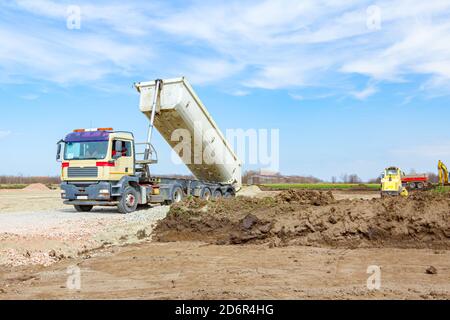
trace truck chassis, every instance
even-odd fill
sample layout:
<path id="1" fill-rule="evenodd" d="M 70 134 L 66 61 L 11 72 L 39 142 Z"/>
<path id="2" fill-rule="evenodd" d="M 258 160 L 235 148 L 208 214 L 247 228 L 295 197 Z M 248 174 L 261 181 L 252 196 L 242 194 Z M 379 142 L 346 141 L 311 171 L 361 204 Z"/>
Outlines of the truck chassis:
<path id="1" fill-rule="evenodd" d="M 125 213 L 129 213 L 135 211 L 138 205 L 157 204 L 163 204 L 168 205 L 182 201 L 185 198 L 190 196 L 200 198 L 206 200 L 216 200 L 222 198 L 229 198 L 235 196 L 236 191 L 232 185 L 224 184 L 218 184 L 191 179 L 161 178 L 157 178 L 152 181 L 141 183 L 132 177 L 125 177 L 119 181 L 83 182 L 61 182 L 62 198 L 65 199 L 64 204 L 73 205 L 79 211 L 90 211 L 93 206 L 118 206 L 120 212 Z"/>

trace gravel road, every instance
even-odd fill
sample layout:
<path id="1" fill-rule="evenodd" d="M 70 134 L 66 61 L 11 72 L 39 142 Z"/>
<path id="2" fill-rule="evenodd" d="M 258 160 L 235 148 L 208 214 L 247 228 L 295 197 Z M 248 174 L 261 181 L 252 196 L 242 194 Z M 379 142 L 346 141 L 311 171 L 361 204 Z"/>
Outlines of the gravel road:
<path id="1" fill-rule="evenodd" d="M 166 216 L 169 206 L 159 206 L 142 209 L 130 214 L 125 215 L 119 214 L 115 208 L 94 208 L 93 212 L 83 213 L 76 212 L 72 207 L 61 205 L 61 200 L 58 192 L 52 191 L 36 193 L 31 193 L 23 191 L 1 191 L 0 196 L 0 264 L 15 266 L 33 264 L 49 265 L 66 257 L 74 257 L 81 253 L 97 248 L 111 245 L 135 243 L 150 239 L 152 229 L 155 223 Z"/>

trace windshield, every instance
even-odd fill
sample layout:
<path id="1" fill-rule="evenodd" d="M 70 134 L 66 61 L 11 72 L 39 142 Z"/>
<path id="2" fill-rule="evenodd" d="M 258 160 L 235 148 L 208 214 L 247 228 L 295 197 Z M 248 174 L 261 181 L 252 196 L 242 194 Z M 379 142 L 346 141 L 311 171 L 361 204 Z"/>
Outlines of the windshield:
<path id="1" fill-rule="evenodd" d="M 108 148 L 108 141 L 92 141 L 90 142 L 68 142 L 65 144 L 64 157 L 65 160 L 78 160 L 99 159 L 103 159 L 106 157 Z"/>
<path id="2" fill-rule="evenodd" d="M 387 175 L 397 175 L 397 170 L 393 169 L 389 169 L 388 171 L 387 169 Z"/>

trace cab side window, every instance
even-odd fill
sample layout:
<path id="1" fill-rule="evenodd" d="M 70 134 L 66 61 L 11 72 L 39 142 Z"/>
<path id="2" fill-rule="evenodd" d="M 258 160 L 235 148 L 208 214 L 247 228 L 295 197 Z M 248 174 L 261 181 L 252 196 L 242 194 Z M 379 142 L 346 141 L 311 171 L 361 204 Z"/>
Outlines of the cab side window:
<path id="1" fill-rule="evenodd" d="M 131 157 L 132 155 L 132 146 L 131 142 L 127 141 L 126 141 L 124 142 L 123 143 L 123 156 L 127 157 Z"/>
<path id="2" fill-rule="evenodd" d="M 132 155 L 132 146 L 131 142 L 127 141 L 118 140 L 114 140 L 113 143 L 112 156 L 115 157 L 131 157 Z"/>

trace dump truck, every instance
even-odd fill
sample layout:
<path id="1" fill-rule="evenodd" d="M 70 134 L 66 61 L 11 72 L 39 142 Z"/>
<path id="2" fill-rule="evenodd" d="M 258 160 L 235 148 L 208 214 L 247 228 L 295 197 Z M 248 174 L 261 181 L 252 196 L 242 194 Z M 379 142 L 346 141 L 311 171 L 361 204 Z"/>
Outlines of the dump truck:
<path id="1" fill-rule="evenodd" d="M 65 204 L 74 206 L 77 211 L 88 212 L 95 206 L 117 206 L 120 213 L 132 213 L 139 205 L 176 203 L 188 196 L 200 197 L 206 200 L 233 197 L 241 187 L 241 163 L 211 116 L 186 79 L 181 78 L 135 83 L 135 87 L 140 95 L 139 104 L 140 110 L 149 120 L 146 142 L 136 143 L 132 131 L 116 131 L 110 128 L 76 129 L 58 142 L 57 160 L 61 162 L 61 196 Z M 194 175 L 195 179 L 164 178 L 152 175 L 150 167 L 158 162 L 157 152 L 151 142 L 155 127 Z"/>
<path id="2" fill-rule="evenodd" d="M 429 178 L 427 174 L 410 174 L 402 176 L 402 182 L 405 187 L 409 190 L 427 190 L 433 188 L 433 184 L 429 181 Z"/>

